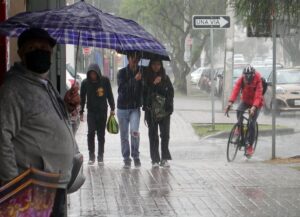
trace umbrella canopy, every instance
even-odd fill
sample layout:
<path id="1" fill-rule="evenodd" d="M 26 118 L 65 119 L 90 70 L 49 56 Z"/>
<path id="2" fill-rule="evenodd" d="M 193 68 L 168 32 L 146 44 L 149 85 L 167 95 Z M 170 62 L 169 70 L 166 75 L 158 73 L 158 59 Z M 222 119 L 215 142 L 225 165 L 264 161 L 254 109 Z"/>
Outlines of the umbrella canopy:
<path id="1" fill-rule="evenodd" d="M 51 36 L 56 39 L 59 44 L 68 44 L 79 45 L 89 47 L 96 47 L 113 49 L 125 54 L 128 52 L 137 51 L 141 52 L 144 58 L 149 58 L 156 56 L 164 60 L 169 60 L 169 57 L 164 46 L 142 27 L 134 21 L 115 16 L 104 12 L 83 1 L 81 1 L 71 5 L 58 9 L 39 11 L 41 12 L 26 12 L 18 14 L 1 23 L 0 24 L 0 34 L 15 37 L 22 33 L 26 29 L 32 27 L 42 28 L 48 31 Z"/>

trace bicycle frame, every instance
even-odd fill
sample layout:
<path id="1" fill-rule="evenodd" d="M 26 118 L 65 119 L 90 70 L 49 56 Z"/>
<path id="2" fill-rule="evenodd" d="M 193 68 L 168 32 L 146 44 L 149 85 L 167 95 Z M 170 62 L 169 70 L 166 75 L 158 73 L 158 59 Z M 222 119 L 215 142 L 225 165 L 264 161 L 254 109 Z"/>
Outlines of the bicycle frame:
<path id="1" fill-rule="evenodd" d="M 242 150 L 243 146 L 244 148 L 244 155 L 248 157 L 250 157 L 246 155 L 246 148 L 248 144 L 249 129 L 252 121 L 252 118 L 245 115 L 245 111 L 239 110 L 235 110 L 233 111 L 240 112 L 241 112 L 237 122 L 234 125 L 230 133 L 227 146 L 227 160 L 230 162 L 234 160 L 236 156 L 238 150 Z M 254 141 L 252 145 L 255 151 L 257 141 L 258 131 L 258 125 L 256 121 L 254 136 Z M 232 151 L 233 149 L 233 155 L 231 155 Z M 227 112 L 227 116 L 229 116 L 228 114 Z M 237 133 L 235 132 L 238 131 Z"/>

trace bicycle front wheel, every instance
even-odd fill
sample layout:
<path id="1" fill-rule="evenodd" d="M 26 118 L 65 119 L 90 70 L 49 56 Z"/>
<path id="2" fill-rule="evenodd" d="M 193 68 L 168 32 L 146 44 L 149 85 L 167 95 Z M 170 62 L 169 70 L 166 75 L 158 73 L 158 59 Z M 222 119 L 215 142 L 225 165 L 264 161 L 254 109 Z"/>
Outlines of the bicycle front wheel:
<path id="1" fill-rule="evenodd" d="M 228 162 L 232 162 L 235 158 L 237 154 L 238 148 L 240 143 L 241 135 L 240 131 L 239 126 L 238 124 L 235 124 L 232 129 L 230 133 L 227 145 L 227 158 Z"/>
<path id="2" fill-rule="evenodd" d="M 257 145 L 258 137 L 258 124 L 256 121 L 255 130 L 255 138 L 253 144 L 253 148 L 255 152 L 255 150 Z"/>

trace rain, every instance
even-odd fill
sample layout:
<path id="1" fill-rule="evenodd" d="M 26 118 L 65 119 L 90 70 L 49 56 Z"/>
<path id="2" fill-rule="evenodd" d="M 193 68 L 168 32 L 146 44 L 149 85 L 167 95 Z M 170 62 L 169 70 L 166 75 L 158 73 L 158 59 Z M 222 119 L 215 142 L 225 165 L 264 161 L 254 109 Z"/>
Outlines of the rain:
<path id="1" fill-rule="evenodd" d="M 277 216 L 300 216 L 300 54 L 300 3 L 296 0 L 277 1 L 217 0 L 65 0 L 41 2 L 30 0 L 16 6 L 14 0 L 4 0 L 0 7 L 0 41 L 0 90 L 11 74 L 6 72 L 20 60 L 16 37 L 29 27 L 43 27 L 57 43 L 53 50 L 50 69 L 46 77 L 65 103 L 67 111 L 74 109 L 69 114 L 76 129 L 72 128 L 81 159 L 79 175 L 83 184 L 73 192 L 66 193 L 65 216 L 74 217 L 90 217 L 94 216 L 121 217 L 143 216 L 148 217 L 164 216 L 168 217 L 183 216 L 223 217 L 248 216 L 270 217 Z M 20 183 L 1 179 L 6 170 L 0 169 L 0 217 L 7 216 L 8 211 L 14 209 L 15 216 L 29 215 L 29 208 L 13 206 L 19 198 L 23 204 L 26 200 L 24 194 L 27 188 L 9 188 L 7 183 Z M 75 14 L 68 10 L 71 20 L 61 19 L 67 23 L 54 28 L 46 25 L 57 21 L 52 18 L 32 24 L 38 17 L 26 20 L 33 13 L 57 10 L 79 4 Z M 43 198 L 50 198 L 48 202 L 40 198 L 43 204 L 56 201 L 54 187 L 55 177 L 44 175 L 44 184 L 39 185 L 40 178 L 32 169 L 32 191 L 45 193 Z M 103 82 L 93 94 L 104 98 L 105 109 L 91 109 L 96 98 L 88 98 L 93 85 L 92 72 Z M 75 109 L 68 107 L 67 97 L 72 93 L 79 98 Z M 0 141 L 7 129 L 0 113 Z M 38 201 L 32 193 L 31 212 L 37 212 Z M 0 157 L 5 155 L 8 150 L 3 142 L 0 146 Z M 21 20 L 9 23 L 9 19 L 27 12 Z M 124 124 L 125 111 L 129 113 L 127 130 Z M 51 216 L 52 203 L 47 213 L 42 216 Z M 57 155 L 57 162 L 66 160 Z M 137 61 L 135 68 L 131 68 L 133 61 Z M 0 100 L 8 99 L 0 93 Z M 155 71 L 156 64 L 160 66 L 159 72 Z M 22 134 L 23 123 L 18 133 Z M 130 116 L 135 111 L 138 116 Z M 17 136 L 12 142 L 19 141 Z M 45 177 L 51 177 L 47 183 Z M 54 137 L 54 132 L 47 132 Z"/>

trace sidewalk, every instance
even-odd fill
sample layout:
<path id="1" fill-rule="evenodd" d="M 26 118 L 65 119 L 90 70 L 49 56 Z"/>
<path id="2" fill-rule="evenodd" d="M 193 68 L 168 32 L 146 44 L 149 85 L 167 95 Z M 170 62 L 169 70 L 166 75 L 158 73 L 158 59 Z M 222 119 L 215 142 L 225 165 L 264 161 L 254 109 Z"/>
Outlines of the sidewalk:
<path id="1" fill-rule="evenodd" d="M 143 123 L 143 118 L 141 118 L 141 143 L 140 147 L 142 167 L 138 169 L 122 169 L 123 164 L 121 155 L 119 135 L 107 134 L 106 138 L 105 165 L 101 167 L 97 165 L 91 166 L 86 165 L 88 154 L 86 140 L 87 127 L 85 122 L 81 124 L 77 137 L 80 148 L 85 158 L 85 166 L 86 182 L 80 190 L 70 196 L 69 217 L 81 217 L 101 216 L 110 217 L 164 216 L 171 217 L 176 216 L 233 217 L 242 216 L 275 217 L 291 216 L 300 217 L 300 171 L 285 165 L 274 165 L 262 163 L 254 158 L 248 161 L 243 159 L 232 163 L 227 163 L 225 157 L 225 144 L 220 140 L 200 140 L 195 134 L 189 122 L 205 122 L 210 120 L 208 107 L 205 102 L 194 101 L 190 102 L 185 98 L 180 98 L 175 105 L 176 110 L 172 116 L 170 150 L 173 158 L 170 169 L 151 169 L 147 133 L 147 129 Z M 200 106 L 203 106 L 203 110 L 199 111 Z"/>

